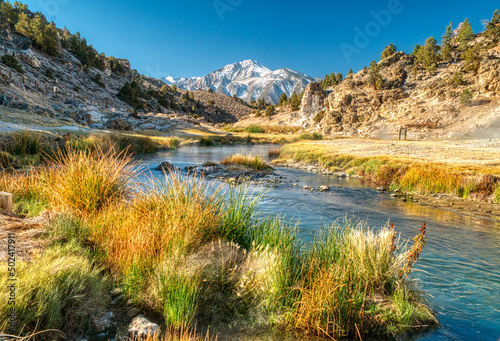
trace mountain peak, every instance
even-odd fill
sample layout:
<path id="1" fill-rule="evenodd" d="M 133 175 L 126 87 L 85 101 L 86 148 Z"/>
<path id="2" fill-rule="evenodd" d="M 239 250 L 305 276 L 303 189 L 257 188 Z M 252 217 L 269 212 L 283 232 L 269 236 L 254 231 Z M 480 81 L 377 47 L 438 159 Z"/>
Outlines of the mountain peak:
<path id="1" fill-rule="evenodd" d="M 190 90 L 194 90 L 211 88 L 218 93 L 225 94 L 231 96 L 236 96 L 248 102 L 254 100 L 263 99 L 268 102 L 277 104 L 282 93 L 284 93 L 289 97 L 294 91 L 299 92 L 303 91 L 306 85 L 314 80 L 314 79 L 302 73 L 286 68 L 273 71 L 261 63 L 252 59 L 248 59 L 242 61 L 227 65 L 215 71 L 204 77 L 180 78 L 175 79 L 170 76 L 162 79 L 168 85 L 174 84 L 183 89 Z"/>

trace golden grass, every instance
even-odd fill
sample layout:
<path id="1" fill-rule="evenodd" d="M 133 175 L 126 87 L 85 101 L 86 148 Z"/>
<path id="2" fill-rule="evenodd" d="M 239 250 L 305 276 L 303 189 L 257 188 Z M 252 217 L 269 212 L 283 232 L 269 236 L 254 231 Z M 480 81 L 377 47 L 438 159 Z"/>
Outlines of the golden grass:
<path id="1" fill-rule="evenodd" d="M 223 160 L 221 162 L 222 165 L 238 165 L 245 166 L 257 171 L 262 170 L 270 170 L 273 168 L 268 164 L 267 164 L 261 156 L 257 155 L 248 154 L 244 154 L 238 153 L 239 154 L 234 154 L 227 157 Z"/>
<path id="2" fill-rule="evenodd" d="M 496 167 L 469 165 L 454 166 L 449 164 L 433 162 L 426 162 L 408 157 L 397 156 L 393 157 L 380 155 L 365 157 L 357 155 L 356 147 L 351 147 L 356 154 L 340 153 L 328 144 L 323 144 L 303 142 L 283 146 L 279 153 L 282 160 L 291 160 L 314 164 L 317 164 L 325 169 L 332 171 L 344 171 L 348 173 L 364 176 L 378 185 L 408 191 L 415 192 L 419 194 L 448 193 L 466 198 L 473 193 L 488 197 L 493 197 L 495 185 L 500 181 L 500 170 Z"/>
<path id="3" fill-rule="evenodd" d="M 347 223 L 341 227 L 337 226 L 319 235 L 310 249 L 305 248 L 298 239 L 296 230 L 278 218 L 260 218 L 256 210 L 261 193 L 253 197 L 244 192 L 230 192 L 228 196 L 197 177 L 184 177 L 174 172 L 141 191 L 132 192 L 135 167 L 126 155 L 100 151 L 70 151 L 59 154 L 51 166 L 18 181 L 18 186 L 31 183 L 35 194 L 43 193 L 52 207 L 68 213 L 74 218 L 54 223 L 51 231 L 61 239 L 88 246 L 88 254 L 108 270 L 116 282 L 137 305 L 163 315 L 167 327 L 183 331 L 191 327 L 197 312 L 203 313 L 207 321 L 243 320 L 249 318 L 255 321 L 272 321 L 332 338 L 359 335 L 387 334 L 389 319 L 398 333 L 409 329 L 416 324 L 436 322 L 426 307 L 419 305 L 418 294 L 411 289 L 411 281 L 401 276 L 409 253 L 399 246 L 399 253 L 395 253 L 394 230 L 386 228 L 376 233 L 364 227 Z M 390 303 L 381 306 L 377 301 L 378 296 Z M 255 162 L 255 156 L 249 156 L 249 164 Z M 65 249 L 69 259 L 73 251 Z M 403 315 L 396 307 L 405 307 Z M 197 339 L 193 333 L 184 334 Z"/>
<path id="4" fill-rule="evenodd" d="M 104 152 L 99 148 L 93 151 L 77 150 L 60 151 L 57 156 L 52 162 L 48 171 L 41 172 L 46 192 L 46 197 L 54 209 L 71 211 L 83 216 L 92 215 L 110 204 L 126 198 L 134 191 L 131 180 L 137 172 L 137 163 L 132 162 L 131 156 L 113 157 L 114 154 L 112 150 Z"/>
<path id="5" fill-rule="evenodd" d="M 112 209 L 106 210 L 89 221 L 92 238 L 106 253 L 106 260 L 112 269 L 125 273 L 139 263 L 146 269 L 153 267 L 155 263 L 161 262 L 174 255 L 181 255 L 210 239 L 216 233 L 216 229 L 220 223 L 221 217 L 219 212 L 220 198 L 217 190 L 210 194 L 210 187 L 196 178 L 190 178 L 186 179 L 174 173 L 163 182 L 156 182 L 147 194 L 138 193 L 131 205 L 118 205 Z"/>

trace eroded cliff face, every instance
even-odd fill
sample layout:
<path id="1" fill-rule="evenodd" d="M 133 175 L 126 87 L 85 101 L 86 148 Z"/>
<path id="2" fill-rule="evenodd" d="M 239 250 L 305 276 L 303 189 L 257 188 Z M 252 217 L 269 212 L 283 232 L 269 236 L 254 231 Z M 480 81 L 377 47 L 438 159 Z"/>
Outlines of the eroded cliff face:
<path id="1" fill-rule="evenodd" d="M 298 124 L 305 128 L 319 131 L 331 135 L 359 136 L 379 138 L 395 134 L 399 127 L 407 127 L 413 138 L 456 137 L 496 137 L 496 127 L 500 126 L 499 106 L 500 92 L 500 52 L 496 47 L 480 52 L 480 68 L 475 72 L 465 72 L 464 61 L 440 63 L 435 74 L 431 75 L 423 69 L 418 67 L 414 56 L 399 52 L 379 62 L 383 84 L 382 88 L 377 90 L 369 82 L 369 70 L 363 70 L 347 77 L 339 84 L 323 91 L 317 82 L 309 84 L 303 96 L 301 111 L 292 116 L 288 124 Z M 474 95 L 467 105 L 460 98 L 467 88 Z"/>

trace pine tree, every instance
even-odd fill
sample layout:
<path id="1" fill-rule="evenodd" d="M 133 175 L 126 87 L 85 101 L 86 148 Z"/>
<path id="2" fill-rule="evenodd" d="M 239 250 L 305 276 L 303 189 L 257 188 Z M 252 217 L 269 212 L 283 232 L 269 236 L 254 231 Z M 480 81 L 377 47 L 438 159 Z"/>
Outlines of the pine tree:
<path id="1" fill-rule="evenodd" d="M 279 102 L 279 106 L 283 106 L 286 105 L 288 99 L 286 93 L 282 93 L 282 95 L 280 97 Z"/>
<path id="2" fill-rule="evenodd" d="M 353 71 L 351 67 L 348 72 L 347 76 L 349 76 L 353 75 Z"/>
<path id="3" fill-rule="evenodd" d="M 297 111 L 300 107 L 301 102 L 299 97 L 295 91 L 294 91 L 291 96 L 290 98 L 291 110 L 293 111 Z"/>
<path id="4" fill-rule="evenodd" d="M 474 33 L 473 33 L 471 25 L 468 18 L 462 23 L 462 24 L 456 38 L 457 43 L 459 43 L 459 49 L 460 51 L 464 51 L 468 48 L 468 43 L 474 40 Z"/>
<path id="5" fill-rule="evenodd" d="M 380 67 L 376 61 L 372 61 L 370 64 L 369 72 L 369 76 L 367 80 L 368 84 L 369 84 L 373 86 L 376 91 L 377 89 L 381 89 L 383 85 L 383 81 L 382 77 L 379 72 L 380 71 Z"/>
<path id="6" fill-rule="evenodd" d="M 4 16 L 8 24 L 13 25 L 17 22 L 18 18 L 18 14 L 17 13 L 9 2 L 4 1 L 0 3 L 0 11 Z"/>
<path id="7" fill-rule="evenodd" d="M 438 56 L 439 47 L 435 38 L 430 36 L 426 41 L 424 46 L 418 50 L 416 57 L 418 62 L 431 74 L 433 74 L 437 68 L 437 64 L 439 61 L 439 54 Z"/>
<path id="8" fill-rule="evenodd" d="M 337 73 L 336 75 L 336 79 L 337 83 L 338 83 L 342 82 L 343 78 L 343 75 L 341 73 Z"/>
<path id="9" fill-rule="evenodd" d="M 389 45 L 385 47 L 385 48 L 381 54 L 381 60 L 382 60 L 392 55 L 397 51 L 397 47 L 394 44 L 390 43 Z"/>
<path id="10" fill-rule="evenodd" d="M 410 54 L 415 56 L 419 53 L 417 52 L 423 47 L 419 44 L 416 44 L 412 53 Z"/>
<path id="11" fill-rule="evenodd" d="M 479 47 L 478 45 L 474 45 L 468 49 L 463 53 L 461 57 L 465 60 L 465 64 L 464 67 L 465 71 L 469 72 L 474 71 L 476 74 L 480 66 Z"/>
<path id="12" fill-rule="evenodd" d="M 451 21 L 447 27 L 446 26 L 446 31 L 444 35 L 442 37 L 442 44 L 445 45 L 451 45 L 452 40 L 453 36 L 453 24 Z"/>
<path id="13" fill-rule="evenodd" d="M 495 43 L 497 43 L 500 39 L 500 14 L 498 8 L 493 14 L 491 21 L 487 24 L 486 29 L 484 33 L 484 36 L 490 39 Z"/>
<path id="14" fill-rule="evenodd" d="M 27 37 L 31 37 L 32 35 L 31 27 L 30 23 L 30 19 L 26 13 L 22 12 L 19 16 L 18 21 L 15 26 L 15 30 L 20 34 Z"/>

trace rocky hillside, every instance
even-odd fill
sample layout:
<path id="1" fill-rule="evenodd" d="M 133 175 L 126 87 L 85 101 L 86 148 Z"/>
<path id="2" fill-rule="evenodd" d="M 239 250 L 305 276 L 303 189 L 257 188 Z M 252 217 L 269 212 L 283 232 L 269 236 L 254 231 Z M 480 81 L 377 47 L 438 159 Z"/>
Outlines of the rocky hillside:
<path id="1" fill-rule="evenodd" d="M 40 15 L 29 12 L 26 7 L 15 7 L 11 9 L 16 13 L 11 22 L 3 22 L 0 26 L 0 121 L 9 122 L 9 110 L 20 110 L 32 115 L 47 116 L 69 125 L 80 125 L 101 129 L 142 130 L 150 129 L 165 130 L 174 125 L 189 125 L 205 122 L 234 122 L 251 111 L 245 103 L 227 96 L 199 92 L 193 97 L 187 97 L 184 90 L 176 91 L 159 80 L 140 75 L 136 70 L 132 70 L 128 60 L 108 57 L 95 51 L 80 35 L 56 28 L 53 23 L 46 23 L 51 30 L 54 43 L 51 49 L 38 43 L 29 33 L 21 34 L 19 23 L 23 18 L 24 13 L 30 13 L 23 20 L 35 20 Z M 5 19 L 5 14 L 0 10 L 0 19 Z M 4 11 L 9 5 L 1 7 Z"/>
<path id="2" fill-rule="evenodd" d="M 286 68 L 273 71 L 262 64 L 253 60 L 247 60 L 240 62 L 227 65 L 203 77 L 181 78 L 166 77 L 162 80 L 169 85 L 175 85 L 183 89 L 191 90 L 206 89 L 204 90 L 212 89 L 214 92 L 231 96 L 235 96 L 247 102 L 255 101 L 262 99 L 268 103 L 278 104 L 281 95 L 285 93 L 289 99 L 293 92 L 301 93 L 309 83 L 315 80 L 311 77 L 299 72 Z"/>
<path id="3" fill-rule="evenodd" d="M 323 90 L 320 84 L 316 82 L 310 83 L 304 93 L 300 110 L 291 113 L 283 108 L 265 124 L 293 125 L 333 136 L 358 136 L 376 138 L 394 137 L 401 126 L 407 128 L 409 139 L 444 138 L 487 138 L 500 137 L 500 47 L 497 42 L 482 35 L 476 35 L 463 50 L 471 54 L 466 57 L 459 50 L 458 42 L 451 44 L 452 54 L 447 60 L 437 54 L 435 69 L 428 71 L 421 63 L 418 57 L 402 52 L 397 52 L 365 69 L 348 76 L 339 84 Z"/>

